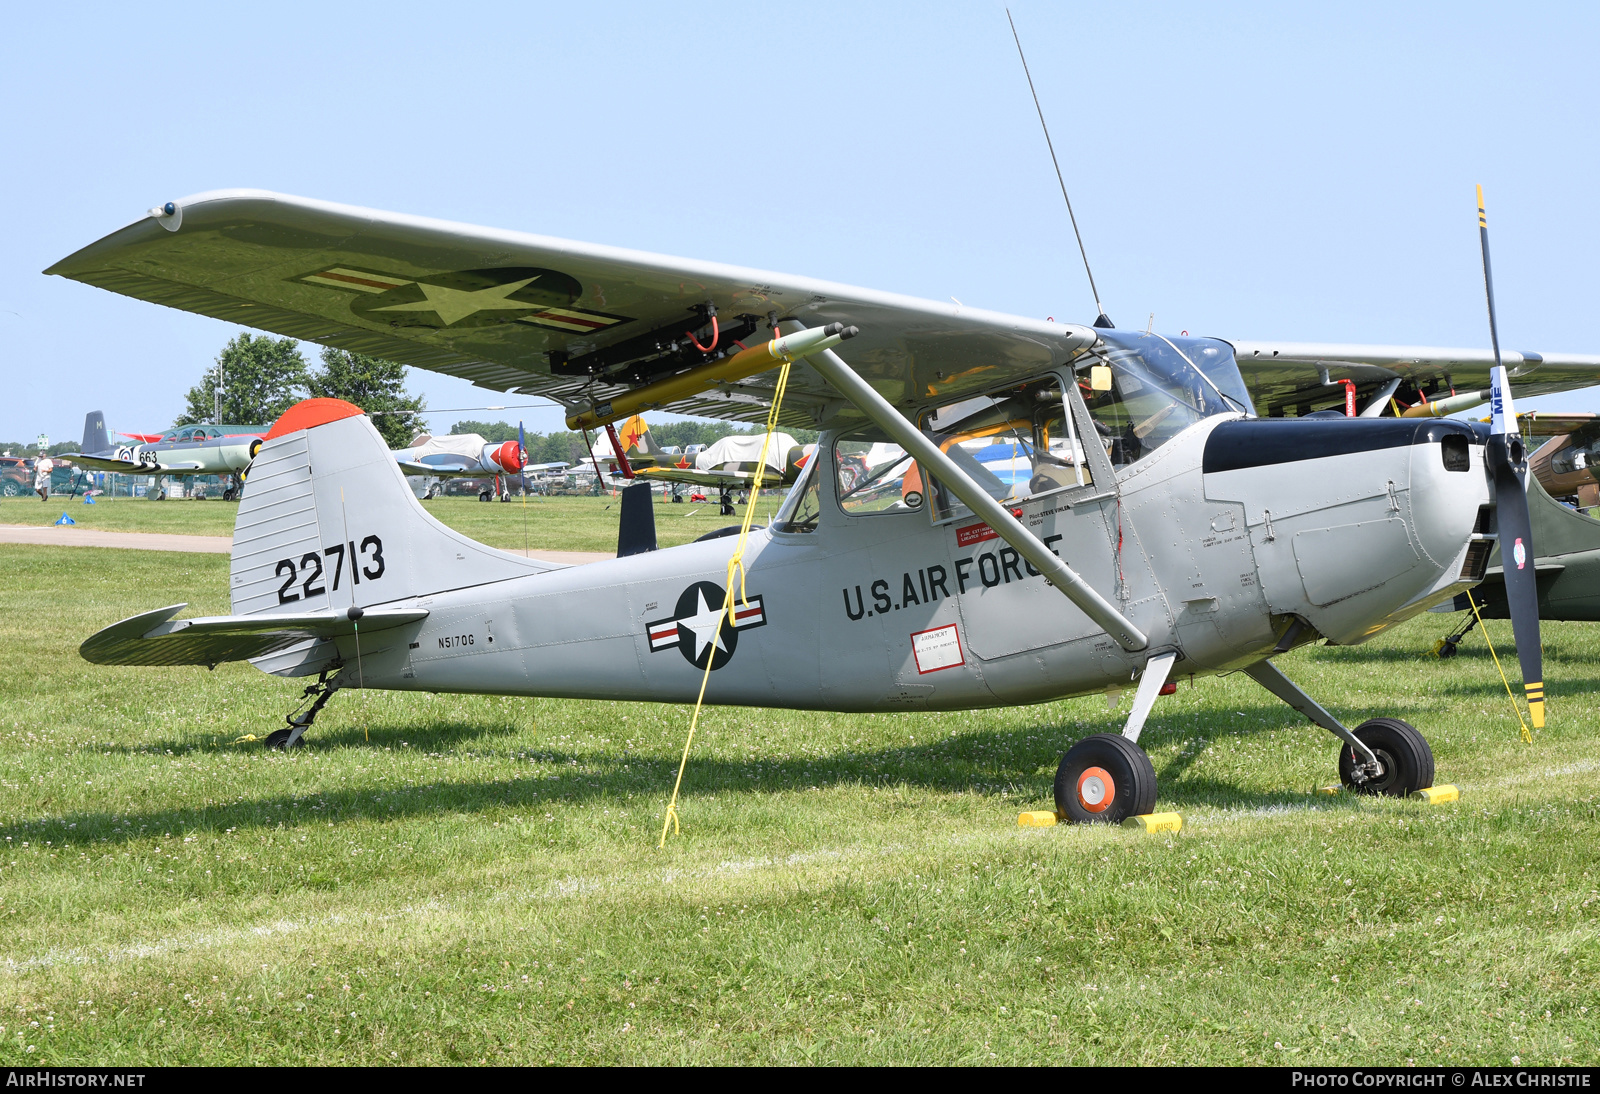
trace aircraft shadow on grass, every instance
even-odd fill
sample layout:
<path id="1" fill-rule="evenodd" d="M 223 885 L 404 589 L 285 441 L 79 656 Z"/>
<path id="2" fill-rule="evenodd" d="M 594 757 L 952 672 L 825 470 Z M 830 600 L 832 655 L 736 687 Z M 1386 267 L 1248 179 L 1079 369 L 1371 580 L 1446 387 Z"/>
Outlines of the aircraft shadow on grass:
<path id="1" fill-rule="evenodd" d="M 1409 650 L 1360 646 L 1331 648 L 1315 651 L 1310 658 L 1313 664 L 1335 666 L 1351 663 L 1386 664 L 1411 664 L 1431 662 L 1435 659 L 1426 649 Z M 1542 647 L 1543 660 L 1564 663 L 1592 665 L 1598 660 L 1594 654 L 1575 648 L 1576 643 L 1563 642 Z M 1453 659 L 1457 664 L 1484 663 L 1493 671 L 1493 657 L 1483 645 L 1475 628 Z M 1514 677 L 1518 654 L 1514 644 L 1496 642 L 1495 651 L 1508 673 Z M 1438 635 L 1442 637 L 1448 632 L 1442 627 Z"/>
<path id="2" fill-rule="evenodd" d="M 659 797 L 671 788 L 677 757 L 599 750 L 565 750 L 545 747 L 516 751 L 518 761 L 571 768 L 564 772 L 479 781 L 420 782 L 397 788 L 375 787 L 261 797 L 237 803 L 124 812 L 86 811 L 0 824 L 0 834 L 73 846 L 230 829 L 296 827 L 333 821 L 384 821 L 520 807 L 530 809 L 602 797 Z M 779 793 L 809 788 L 912 785 L 936 791 L 996 796 L 1017 791 L 1048 797 L 1058 757 L 1083 731 L 1064 727 L 1030 726 L 1001 732 L 964 734 L 930 743 L 804 758 L 730 760 L 702 755 L 691 760 L 683 790 L 690 797 L 736 792 Z M 1225 714 L 1147 727 L 1144 739 L 1159 756 L 1171 743 L 1198 740 L 1200 747 L 1183 749 L 1158 772 L 1162 799 L 1178 807 L 1203 804 L 1245 809 L 1306 803 L 1304 786 L 1262 792 L 1210 777 L 1185 778 L 1185 771 L 1219 738 L 1243 738 L 1303 725 L 1285 707 L 1242 706 L 1239 717 Z M 365 741 L 361 726 L 347 726 L 319 738 L 323 745 L 377 748 L 405 741 L 407 750 L 425 755 L 464 740 L 510 734 L 516 727 L 450 723 L 438 728 L 372 726 Z M 197 750 L 191 740 L 178 746 L 190 754 Z M 301 762 L 318 762 L 313 748 Z M 1304 724 L 1307 734 L 1322 732 Z"/>
<path id="3" fill-rule="evenodd" d="M 423 726 L 372 725 L 364 728 L 359 724 L 329 725 L 318 724 L 315 742 L 321 747 L 405 748 L 422 753 L 446 750 L 472 740 L 512 736 L 525 728 L 515 723 L 450 721 Z M 169 751 L 176 755 L 229 750 L 251 755 L 263 748 L 260 741 L 240 740 L 233 735 L 198 731 L 184 736 L 164 738 L 139 744 L 97 743 L 85 746 L 85 752 L 133 755 L 162 755 Z"/>

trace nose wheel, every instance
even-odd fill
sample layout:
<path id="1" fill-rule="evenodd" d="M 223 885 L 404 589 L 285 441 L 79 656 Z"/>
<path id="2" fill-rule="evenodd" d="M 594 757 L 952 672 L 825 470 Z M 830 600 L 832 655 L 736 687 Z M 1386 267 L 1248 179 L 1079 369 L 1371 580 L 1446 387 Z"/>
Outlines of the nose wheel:
<path id="1" fill-rule="evenodd" d="M 1080 741 L 1069 750 L 1058 767 L 1054 788 L 1058 816 L 1070 823 L 1118 823 L 1130 816 L 1148 814 L 1154 811 L 1157 787 L 1156 777 L 1149 756 L 1134 743 L 1119 735 L 1097 734 Z"/>
<path id="2" fill-rule="evenodd" d="M 1376 718 L 1363 723 L 1353 731 L 1354 735 L 1371 749 L 1377 758 L 1379 770 L 1373 772 L 1372 765 L 1347 745 L 1341 748 L 1338 761 L 1341 781 L 1347 789 L 1361 794 L 1403 797 L 1434 785 L 1435 767 L 1431 749 L 1423 735 L 1407 722 L 1393 718 Z"/>

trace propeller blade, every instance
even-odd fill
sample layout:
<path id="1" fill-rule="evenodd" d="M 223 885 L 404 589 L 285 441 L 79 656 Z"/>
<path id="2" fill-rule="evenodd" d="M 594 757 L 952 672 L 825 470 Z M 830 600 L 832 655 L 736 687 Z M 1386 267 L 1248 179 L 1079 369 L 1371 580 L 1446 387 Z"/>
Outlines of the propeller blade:
<path id="1" fill-rule="evenodd" d="M 1498 532 L 1506 592 L 1530 716 L 1535 728 L 1543 728 L 1545 721 L 1541 641 L 1534 562 L 1536 558 L 1526 493 L 1527 472 L 1526 453 L 1519 433 L 1512 395 L 1499 348 L 1484 200 L 1481 185 L 1477 188 L 1480 237 L 1490 329 L 1495 365 L 1491 373 L 1491 435 L 1486 451 L 1495 483 Z"/>

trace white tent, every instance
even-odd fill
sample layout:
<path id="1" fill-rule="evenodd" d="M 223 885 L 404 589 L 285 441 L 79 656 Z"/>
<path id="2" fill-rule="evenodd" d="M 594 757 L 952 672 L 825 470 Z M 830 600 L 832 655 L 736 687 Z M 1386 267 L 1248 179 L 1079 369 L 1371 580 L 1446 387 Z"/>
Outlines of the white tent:
<path id="1" fill-rule="evenodd" d="M 741 464 L 752 468 L 759 459 L 765 437 L 759 434 L 726 436 L 696 454 L 695 463 L 696 470 L 713 470 L 725 468 L 731 463 L 737 470 Z M 779 432 L 772 434 L 767 454 L 767 466 L 781 473 L 785 467 L 787 453 L 799 444 L 790 434 Z"/>
<path id="2" fill-rule="evenodd" d="M 480 459 L 485 448 L 491 446 L 482 435 L 470 434 L 451 434 L 431 436 L 424 434 L 415 439 L 411 448 L 405 451 L 405 457 L 412 459 L 417 459 L 424 455 L 443 454 L 454 454 L 474 460 Z"/>

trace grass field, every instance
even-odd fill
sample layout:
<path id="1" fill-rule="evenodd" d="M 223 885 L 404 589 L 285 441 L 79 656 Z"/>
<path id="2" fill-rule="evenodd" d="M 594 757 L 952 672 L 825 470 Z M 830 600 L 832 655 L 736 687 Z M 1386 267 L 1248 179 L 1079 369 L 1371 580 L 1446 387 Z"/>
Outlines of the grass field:
<path id="1" fill-rule="evenodd" d="M 1201 682 L 1161 701 L 1144 738 L 1161 779 L 1160 805 L 1186 817 L 1176 837 L 1091 828 L 1017 829 L 1018 810 L 1047 807 L 1054 766 L 1069 741 L 1118 724 L 1101 699 L 965 714 L 863 716 L 724 709 L 709 713 L 687 778 L 682 835 L 654 847 L 688 713 L 679 706 L 340 693 L 300 754 L 269 754 L 236 738 L 273 729 L 300 689 L 237 664 L 213 671 L 97 668 L 74 653 L 87 633 L 138 610 L 188 599 L 195 613 L 226 611 L 225 556 L 4 546 L 6 674 L 0 692 L 0 1064 L 602 1062 L 1594 1063 L 1600 990 L 1600 762 L 1595 745 L 1597 662 L 1591 625 L 1546 625 L 1552 725 L 1526 747 L 1478 637 L 1452 663 L 1419 658 L 1448 621 L 1428 616 L 1358 649 L 1300 649 L 1283 667 L 1345 718 L 1397 713 L 1424 728 L 1460 804 L 1312 798 L 1309 787 L 1334 780 L 1334 743 L 1242 677 Z"/>
<path id="2" fill-rule="evenodd" d="M 508 503 L 483 503 L 473 498 L 445 497 L 424 503 L 424 508 L 443 523 L 479 541 L 499 548 L 520 549 L 526 544 L 534 550 L 615 551 L 620 507 L 614 497 L 529 497 L 525 512 L 520 498 Z M 47 503 L 35 498 L 0 499 L 0 523 L 45 525 L 53 523 L 64 509 L 83 528 L 117 531 L 231 536 L 239 504 L 215 501 L 96 499 L 96 505 L 84 505 L 81 499 L 53 498 Z M 714 498 L 711 503 L 656 504 L 658 543 L 676 547 L 710 531 L 739 522 L 739 517 L 722 517 Z M 764 525 L 783 499 L 777 493 L 761 500 L 757 521 Z"/>

